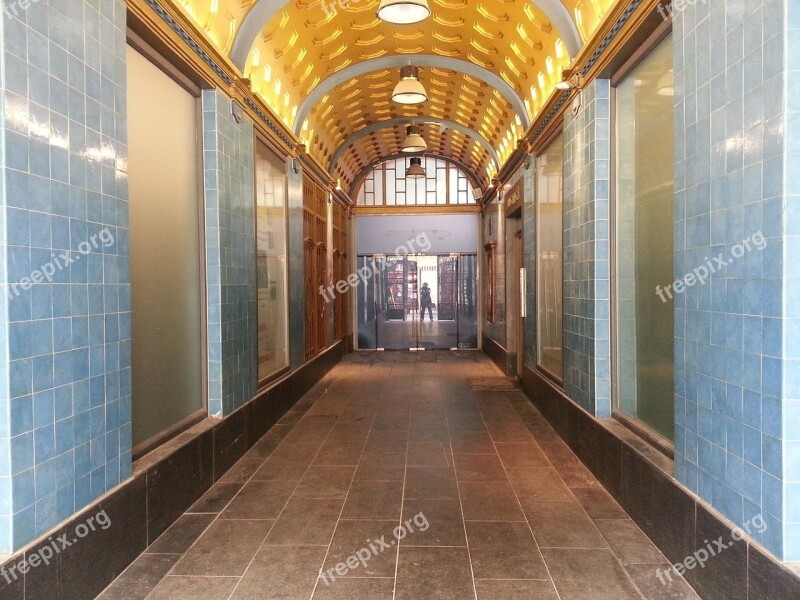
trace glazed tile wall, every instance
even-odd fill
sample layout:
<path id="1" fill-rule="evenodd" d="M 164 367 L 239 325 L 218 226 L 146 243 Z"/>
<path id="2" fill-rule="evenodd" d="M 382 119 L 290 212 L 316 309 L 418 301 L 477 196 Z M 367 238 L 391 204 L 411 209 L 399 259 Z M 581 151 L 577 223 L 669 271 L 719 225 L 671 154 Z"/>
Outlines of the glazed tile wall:
<path id="1" fill-rule="evenodd" d="M 797 400 L 800 396 L 800 301 L 798 297 L 798 195 L 800 187 L 797 69 L 800 65 L 798 2 L 789 2 L 790 18 L 786 15 L 787 3 L 769 0 L 752 2 L 698 3 L 677 14 L 674 22 L 676 99 L 676 199 L 675 266 L 677 278 L 706 262 L 706 257 L 729 256 L 738 243 L 762 232 L 767 244 L 763 250 L 753 249 L 712 275 L 707 285 L 691 287 L 676 297 L 676 478 L 732 520 L 740 524 L 762 513 L 769 528 L 756 538 L 779 557 L 800 561 L 800 444 L 800 413 Z M 794 92 L 786 95 L 787 71 Z"/>
<path id="2" fill-rule="evenodd" d="M 27 10 L 5 10 L 2 15 L 2 187 L 0 191 L 0 279 L 3 299 L 0 303 L 0 326 L 3 342 L 0 352 L 0 409 L 3 413 L 0 447 L 0 553 L 17 549 L 76 512 L 131 474 L 130 288 L 125 123 L 126 82 L 126 9 L 122 1 L 84 2 L 53 0 L 31 4 Z M 34 284 L 22 285 L 29 276 Z"/>
<path id="3" fill-rule="evenodd" d="M 564 388 L 567 394 L 589 412 L 599 417 L 609 416 L 611 411 L 610 360 L 609 211 L 610 101 L 609 80 L 595 80 L 582 92 L 582 105 L 577 115 L 566 114 L 564 128 L 564 266 Z"/>
<path id="4" fill-rule="evenodd" d="M 257 297 L 255 263 L 255 177 L 254 126 L 247 118 L 239 125 L 233 117 L 231 100 L 219 90 L 205 90 L 202 95 L 207 261 L 209 405 L 210 415 L 228 415 L 253 398 L 257 387 Z"/>

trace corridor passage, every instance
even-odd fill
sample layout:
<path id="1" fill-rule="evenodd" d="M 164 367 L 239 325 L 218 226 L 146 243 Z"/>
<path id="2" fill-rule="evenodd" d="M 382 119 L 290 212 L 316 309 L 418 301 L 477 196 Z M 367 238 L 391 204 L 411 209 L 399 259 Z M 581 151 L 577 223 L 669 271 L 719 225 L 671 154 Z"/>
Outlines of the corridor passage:
<path id="1" fill-rule="evenodd" d="M 250 452 L 100 596 L 104 600 L 251 600 L 361 600 L 465 600 L 570 599 L 697 598 L 687 583 L 678 579 L 670 586 L 661 585 L 655 570 L 668 568 L 667 561 L 540 416 L 521 392 L 480 353 L 386 353 L 351 353 L 287 414 Z"/>

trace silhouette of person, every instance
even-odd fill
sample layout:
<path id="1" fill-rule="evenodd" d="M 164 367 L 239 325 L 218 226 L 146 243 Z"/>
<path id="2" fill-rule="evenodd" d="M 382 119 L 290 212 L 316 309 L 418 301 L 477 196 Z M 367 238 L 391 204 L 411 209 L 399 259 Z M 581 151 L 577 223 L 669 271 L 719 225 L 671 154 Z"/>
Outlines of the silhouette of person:
<path id="1" fill-rule="evenodd" d="M 432 310 L 432 305 L 431 292 L 429 287 L 427 283 L 424 283 L 421 290 L 420 294 L 421 314 L 421 321 L 424 322 L 424 318 L 426 309 L 428 310 L 429 316 L 431 322 L 433 321 Z"/>

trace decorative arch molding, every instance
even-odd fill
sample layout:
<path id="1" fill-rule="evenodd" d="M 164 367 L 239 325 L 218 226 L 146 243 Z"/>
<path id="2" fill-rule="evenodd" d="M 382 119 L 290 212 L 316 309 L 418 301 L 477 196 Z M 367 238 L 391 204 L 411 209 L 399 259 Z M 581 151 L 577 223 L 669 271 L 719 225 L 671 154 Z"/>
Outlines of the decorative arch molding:
<path id="1" fill-rule="evenodd" d="M 566 48 L 570 60 L 574 60 L 579 53 L 583 45 L 582 41 L 575 22 L 569 12 L 560 0 L 530 0 L 545 13 L 555 27 Z"/>
<path id="2" fill-rule="evenodd" d="M 289 3 L 285 0 L 257 0 L 245 17 L 236 35 L 231 52 L 231 58 L 234 64 L 243 72 L 250 52 L 259 34 L 269 22 L 283 7 Z"/>
<path id="3" fill-rule="evenodd" d="M 294 134 L 299 135 L 306 118 L 323 97 L 340 85 L 356 77 L 380 70 L 398 68 L 411 64 L 424 68 L 439 68 L 459 72 L 481 80 L 499 92 L 509 102 L 521 119 L 525 130 L 531 125 L 524 102 L 511 85 L 491 71 L 467 61 L 443 56 L 419 54 L 386 56 L 357 63 L 339 71 L 319 83 L 307 96 L 299 108 L 294 125 Z"/>
<path id="4" fill-rule="evenodd" d="M 349 136 L 337 149 L 332 158 L 328 169 L 331 174 L 335 173 L 335 169 L 340 159 L 352 144 L 374 132 L 406 125 L 433 123 L 442 127 L 458 131 L 478 142 L 487 152 L 498 168 L 501 163 L 498 154 L 486 138 L 471 129 L 453 121 L 431 117 L 414 117 L 410 118 L 398 118 L 374 123 Z"/>
<path id="5" fill-rule="evenodd" d="M 257 0 L 244 19 L 237 33 L 231 52 L 231 58 L 235 65 L 243 72 L 250 52 L 259 34 L 269 22 L 282 8 L 288 4 L 287 0 Z M 583 45 L 575 23 L 569 12 L 559 0 L 531 0 L 532 3 L 541 9 L 554 25 L 566 47 L 570 59 L 574 59 Z"/>
<path id="6" fill-rule="evenodd" d="M 379 159 L 366 166 L 356 175 L 350 188 L 350 197 L 355 198 L 362 184 L 371 171 L 377 166 L 383 163 L 402 158 L 409 158 L 409 155 L 403 154 L 394 154 Z M 455 166 L 463 172 L 475 189 L 481 188 L 481 184 L 476 174 L 468 167 L 461 162 L 455 159 L 436 153 L 423 153 L 424 158 L 434 158 Z"/>

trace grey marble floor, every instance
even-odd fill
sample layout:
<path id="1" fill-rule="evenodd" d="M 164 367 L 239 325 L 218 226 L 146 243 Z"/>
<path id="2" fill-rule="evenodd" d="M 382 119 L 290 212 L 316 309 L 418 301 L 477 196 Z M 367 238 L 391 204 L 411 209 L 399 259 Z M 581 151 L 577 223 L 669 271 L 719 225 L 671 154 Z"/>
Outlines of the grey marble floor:
<path id="1" fill-rule="evenodd" d="M 99 597 L 105 600 L 212 600 L 453 599 L 506 600 L 529 599 L 623 600 L 627 599 L 698 598 L 684 581 L 673 575 L 671 584 L 663 585 L 655 573 L 668 568 L 668 562 L 520 393 L 480 353 L 361 353 L 349 355 L 200 500 Z"/>

